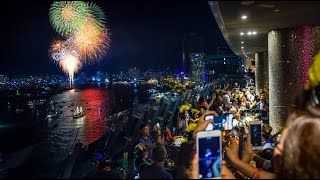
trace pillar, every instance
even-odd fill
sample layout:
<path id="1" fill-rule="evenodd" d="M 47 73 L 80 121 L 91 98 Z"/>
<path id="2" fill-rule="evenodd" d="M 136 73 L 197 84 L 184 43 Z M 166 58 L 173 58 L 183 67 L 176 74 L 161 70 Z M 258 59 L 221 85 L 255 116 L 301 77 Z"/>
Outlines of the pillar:
<path id="1" fill-rule="evenodd" d="M 273 133 L 278 132 L 285 124 L 286 119 L 292 108 L 296 96 L 300 93 L 308 79 L 308 69 L 312 63 L 314 56 L 320 49 L 320 26 L 303 25 L 295 28 L 291 28 L 276 30 L 274 30 L 268 33 L 268 49 L 269 71 L 269 102 L 270 124 L 273 128 Z"/>
<path id="2" fill-rule="evenodd" d="M 247 68 L 251 68 L 252 66 L 251 59 L 250 58 L 246 58 L 244 61 L 244 66 Z"/>
<path id="3" fill-rule="evenodd" d="M 260 89 L 268 89 L 268 52 L 257 52 L 259 53 L 255 53 L 255 65 L 256 69 L 255 80 L 256 93 L 258 94 L 260 91 Z"/>

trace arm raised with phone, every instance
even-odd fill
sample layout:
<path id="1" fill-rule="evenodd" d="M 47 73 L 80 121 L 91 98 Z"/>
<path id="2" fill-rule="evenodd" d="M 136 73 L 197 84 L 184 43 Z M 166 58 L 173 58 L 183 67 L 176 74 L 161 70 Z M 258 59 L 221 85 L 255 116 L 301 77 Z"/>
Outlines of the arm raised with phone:
<path id="1" fill-rule="evenodd" d="M 207 126 L 211 123 L 212 124 L 214 124 L 214 119 L 205 120 L 205 118 L 207 115 L 211 115 L 218 116 L 217 112 L 215 111 L 206 111 L 205 113 L 200 116 L 199 121 L 193 133 L 193 137 L 195 140 L 196 134 L 198 131 L 202 131 L 206 130 Z"/>
<path id="2" fill-rule="evenodd" d="M 239 145 L 235 137 L 231 137 L 230 140 L 230 145 L 226 147 L 225 146 L 226 154 L 227 156 L 230 161 L 231 165 L 236 169 L 242 173 L 247 177 L 253 178 L 252 177 L 252 175 L 259 171 L 259 176 L 255 178 L 260 179 L 273 179 L 275 178 L 275 174 L 267 172 L 262 170 L 258 170 L 258 169 L 251 166 L 251 165 L 244 161 L 239 159 L 238 153 Z M 248 141 L 247 145 L 251 144 Z"/>

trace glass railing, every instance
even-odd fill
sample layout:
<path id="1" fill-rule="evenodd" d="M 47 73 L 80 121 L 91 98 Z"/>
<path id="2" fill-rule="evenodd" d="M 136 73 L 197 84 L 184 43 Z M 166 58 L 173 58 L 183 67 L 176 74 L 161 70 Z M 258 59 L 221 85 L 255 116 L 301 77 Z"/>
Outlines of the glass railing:
<path id="1" fill-rule="evenodd" d="M 43 141 L 35 145 L 32 155 L 30 165 L 32 165 L 32 170 L 31 174 L 32 178 L 82 178 L 94 171 L 96 167 L 92 165 L 91 160 L 92 160 L 96 149 L 102 149 L 106 151 L 113 163 L 117 164 L 118 167 L 127 174 L 133 174 L 134 170 L 134 163 L 133 150 L 136 138 L 139 132 L 139 127 L 142 122 L 147 122 L 152 126 L 158 122 L 162 126 L 166 120 L 172 132 L 173 121 L 177 107 L 178 109 L 185 99 L 192 104 L 196 99 L 197 94 L 206 95 L 213 89 L 213 83 L 207 83 L 198 88 L 188 90 L 180 96 L 174 97 L 168 95 L 160 100 L 160 104 L 151 101 L 128 109 L 104 118 L 102 118 L 87 124 L 81 125 L 81 119 L 86 117 L 80 117 L 77 121 L 80 127 L 67 131 L 63 128 L 55 127 Z M 77 155 L 81 156 L 81 162 L 80 164 Z"/>

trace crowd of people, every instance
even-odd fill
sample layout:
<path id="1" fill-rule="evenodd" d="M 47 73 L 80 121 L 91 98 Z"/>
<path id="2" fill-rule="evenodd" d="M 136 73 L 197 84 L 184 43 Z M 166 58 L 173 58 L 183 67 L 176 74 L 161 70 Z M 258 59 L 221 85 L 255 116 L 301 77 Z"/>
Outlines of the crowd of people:
<path id="1" fill-rule="evenodd" d="M 135 166 L 139 179 L 199 179 L 199 156 L 196 152 L 196 134 L 200 131 L 205 131 L 209 124 L 215 124 L 214 119 L 205 120 L 206 115 L 220 116 L 227 113 L 233 115 L 232 131 L 226 131 L 222 130 L 223 142 L 223 154 L 221 164 L 221 177 L 228 179 L 243 179 L 247 178 L 254 179 L 295 178 L 320 178 L 320 173 L 319 168 L 320 146 L 317 142 L 317 138 L 320 137 L 320 109 L 319 111 L 320 86 L 312 87 L 304 91 L 297 99 L 295 108 L 290 114 L 284 127 L 278 132 L 272 132 L 272 128 L 269 124 L 269 111 L 268 90 L 262 88 L 259 92 L 255 92 L 254 85 L 251 80 L 241 87 L 236 83 L 232 85 L 228 85 L 216 87 L 209 93 L 212 97 L 206 98 L 200 95 L 195 102 L 184 101 L 178 109 L 178 115 L 174 122 L 177 122 L 171 128 L 164 124 L 161 128 L 158 123 L 152 127 L 148 124 L 140 124 L 140 135 L 137 140 L 135 150 L 136 157 L 135 162 Z M 251 138 L 249 127 L 250 121 L 260 122 L 262 127 L 261 140 L 261 149 L 253 150 L 251 142 Z M 238 141 L 244 134 L 248 138 L 243 143 L 243 148 Z"/>

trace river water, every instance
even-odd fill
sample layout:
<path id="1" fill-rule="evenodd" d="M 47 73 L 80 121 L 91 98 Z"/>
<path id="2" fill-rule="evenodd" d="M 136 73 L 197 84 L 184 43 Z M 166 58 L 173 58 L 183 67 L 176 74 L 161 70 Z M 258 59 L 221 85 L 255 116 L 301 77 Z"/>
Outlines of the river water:
<path id="1" fill-rule="evenodd" d="M 133 86 L 117 85 L 112 88 L 92 86 L 88 87 L 79 87 L 75 89 L 66 91 L 43 100 L 38 100 L 33 103 L 23 102 L 10 102 L 10 107 L 7 102 L 0 102 L 0 138 L 1 142 L 0 163 L 0 177 L 5 177 L 18 172 L 25 173 L 26 177 L 46 177 L 46 175 L 53 167 L 50 166 L 50 162 L 62 160 L 67 152 L 71 149 L 72 143 L 77 135 L 77 140 L 85 144 L 89 144 L 97 139 L 104 133 L 109 121 L 104 120 L 113 113 L 124 110 L 141 103 L 148 101 L 150 95 L 147 90 L 152 87 L 146 86 Z M 73 118 L 72 114 L 78 107 L 82 107 L 85 115 L 79 118 Z M 24 167 L 23 170 L 17 170 L 17 167 Z"/>

